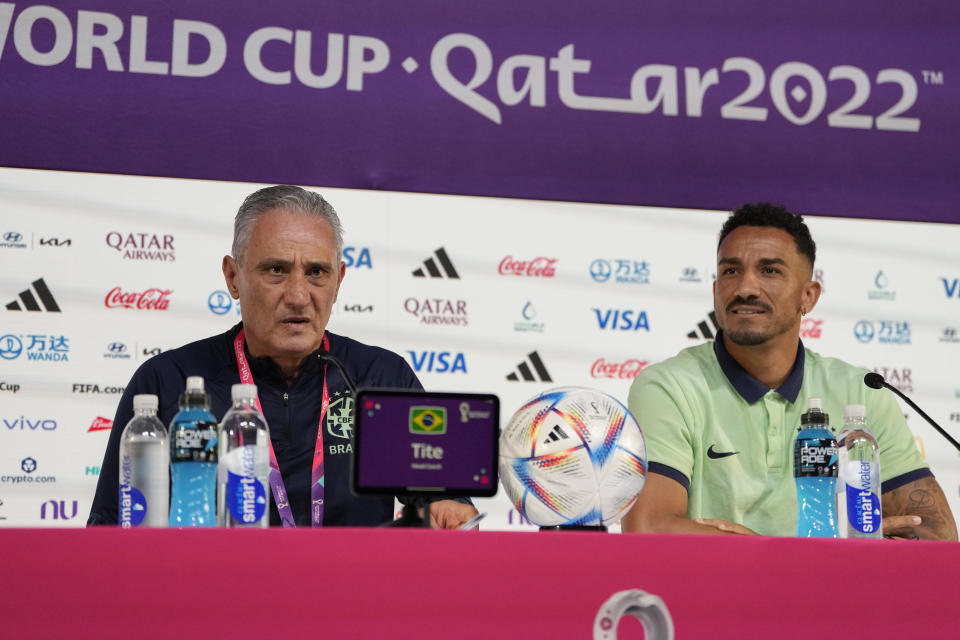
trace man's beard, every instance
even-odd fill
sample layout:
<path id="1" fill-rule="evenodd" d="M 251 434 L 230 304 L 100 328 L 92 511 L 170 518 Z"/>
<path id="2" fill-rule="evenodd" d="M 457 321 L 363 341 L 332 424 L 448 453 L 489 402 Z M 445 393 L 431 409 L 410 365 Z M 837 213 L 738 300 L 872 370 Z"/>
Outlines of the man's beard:
<path id="1" fill-rule="evenodd" d="M 735 332 L 724 329 L 724 335 L 733 343 L 740 346 L 756 346 L 764 343 L 773 337 L 772 332 L 764 332 L 756 330 L 743 330 Z"/>

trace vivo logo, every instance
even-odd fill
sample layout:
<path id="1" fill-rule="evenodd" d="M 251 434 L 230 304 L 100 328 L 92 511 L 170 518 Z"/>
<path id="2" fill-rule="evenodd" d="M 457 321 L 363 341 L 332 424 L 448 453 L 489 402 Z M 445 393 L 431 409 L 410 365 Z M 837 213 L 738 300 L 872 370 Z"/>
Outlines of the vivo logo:
<path id="1" fill-rule="evenodd" d="M 645 311 L 624 310 L 614 309 L 601 310 L 597 308 L 593 308 L 600 330 L 609 330 L 634 331 L 641 329 L 650 331 L 647 315 Z"/>
<path id="2" fill-rule="evenodd" d="M 465 361 L 464 353 L 458 353 L 452 354 L 446 351 L 439 352 L 431 351 L 419 351 L 421 352 L 408 351 L 413 368 L 418 372 L 422 371 L 436 373 L 454 373 L 458 372 L 467 373 L 467 367 Z"/>
<path id="3" fill-rule="evenodd" d="M 68 502 L 63 500 L 58 501 L 52 500 L 48 500 L 41 505 L 40 512 L 40 519 L 48 519 L 47 509 L 50 505 L 50 518 L 56 520 L 69 520 L 75 518 L 78 512 L 78 500 L 72 500 L 72 513 L 68 514 Z"/>
<path id="4" fill-rule="evenodd" d="M 35 431 L 39 430 L 48 431 L 53 431 L 57 429 L 57 424 L 56 420 L 39 418 L 35 420 L 28 419 L 23 416 L 10 420 L 2 418 L 3 423 L 8 430 Z"/>

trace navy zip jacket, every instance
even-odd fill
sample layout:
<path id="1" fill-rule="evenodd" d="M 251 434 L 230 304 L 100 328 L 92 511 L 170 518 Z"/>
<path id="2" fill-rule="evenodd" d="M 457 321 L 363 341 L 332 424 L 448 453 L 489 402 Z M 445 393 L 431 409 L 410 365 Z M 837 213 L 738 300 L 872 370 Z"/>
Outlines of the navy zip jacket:
<path id="1" fill-rule="evenodd" d="M 231 406 L 231 386 L 240 382 L 233 341 L 242 326 L 242 322 L 223 334 L 198 341 L 158 355 L 145 362 L 134 374 L 120 400 L 104 457 L 88 525 L 118 523 L 118 465 L 120 435 L 133 415 L 133 395 L 149 393 L 159 396 L 158 416 L 167 428 L 179 409 L 178 398 L 184 390 L 187 376 L 202 376 L 211 401 L 211 411 L 219 421 Z M 287 385 L 275 363 L 268 358 L 252 358 L 246 353 L 297 526 L 310 526 L 310 498 L 311 468 L 321 410 L 324 365 L 314 355 L 308 357 L 300 374 L 291 386 Z M 337 368 L 328 365 L 326 373 L 330 404 L 323 431 L 325 486 L 324 526 L 375 526 L 393 519 L 393 497 L 376 498 L 353 496 L 349 487 L 351 429 L 344 419 L 352 402 L 348 395 L 348 388 Z M 377 387 L 422 389 L 420 382 L 405 361 L 395 353 L 328 332 L 330 353 L 339 360 L 359 387 Z M 281 525 L 277 509 L 271 498 L 270 524 Z"/>

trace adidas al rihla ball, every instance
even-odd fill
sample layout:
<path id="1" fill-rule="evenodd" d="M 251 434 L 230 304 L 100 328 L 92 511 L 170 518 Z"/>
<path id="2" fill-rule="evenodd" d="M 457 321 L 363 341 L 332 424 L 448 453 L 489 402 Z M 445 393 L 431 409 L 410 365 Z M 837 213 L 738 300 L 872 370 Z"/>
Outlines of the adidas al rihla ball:
<path id="1" fill-rule="evenodd" d="M 499 467 L 501 483 L 515 508 L 532 523 L 542 527 L 611 525 L 619 520 L 632 505 L 644 485 L 647 468 L 645 441 L 638 422 L 623 404 L 608 394 L 587 388 L 563 387 L 547 391 L 526 402 L 519 408 L 501 433 Z"/>

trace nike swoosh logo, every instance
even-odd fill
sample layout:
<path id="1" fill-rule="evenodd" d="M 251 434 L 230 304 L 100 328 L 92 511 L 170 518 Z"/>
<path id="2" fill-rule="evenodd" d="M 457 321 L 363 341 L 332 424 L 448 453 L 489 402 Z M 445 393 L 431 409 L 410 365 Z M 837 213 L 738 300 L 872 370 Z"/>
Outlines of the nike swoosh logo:
<path id="1" fill-rule="evenodd" d="M 740 452 L 736 451 L 720 452 L 714 450 L 714 445 L 711 445 L 708 450 L 707 454 L 710 459 L 719 459 L 738 454 Z"/>

